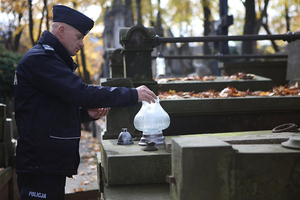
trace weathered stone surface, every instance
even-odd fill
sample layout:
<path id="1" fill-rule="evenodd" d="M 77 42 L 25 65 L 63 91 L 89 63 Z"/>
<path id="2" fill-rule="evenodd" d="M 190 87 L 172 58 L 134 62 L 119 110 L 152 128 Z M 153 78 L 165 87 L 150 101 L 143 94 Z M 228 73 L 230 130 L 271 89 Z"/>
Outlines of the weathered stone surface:
<path id="1" fill-rule="evenodd" d="M 299 105 L 300 96 L 286 96 L 282 97 L 251 97 L 229 98 L 222 98 L 212 99 L 208 98 L 202 99 L 189 99 L 179 100 L 173 99 L 161 100 L 160 104 L 170 117 L 170 126 L 163 131 L 164 136 L 175 135 L 210 133 L 232 132 L 243 131 L 270 130 L 279 125 L 286 123 L 298 123 L 300 120 L 300 103 Z"/>
<path id="2" fill-rule="evenodd" d="M 125 76 L 125 70 L 123 64 L 123 60 L 122 49 L 108 49 L 108 57 L 110 61 L 109 65 L 110 69 L 110 77 L 113 78 L 124 78 Z"/>
<path id="3" fill-rule="evenodd" d="M 6 133 L 6 105 L 2 104 L 0 104 L 0 168 L 3 167 L 5 167 L 4 168 L 8 166 L 8 155 L 6 146 L 6 137 L 5 139 Z"/>
<path id="4" fill-rule="evenodd" d="M 152 152 L 146 152 L 137 143 L 132 145 L 117 145 L 117 140 L 102 140 L 102 162 L 104 174 L 98 181 L 105 183 L 103 188 L 105 199 L 117 199 L 124 195 L 124 199 L 150 199 L 147 197 L 153 197 L 153 199 L 174 199 L 178 200 L 195 199 L 240 199 L 253 200 L 262 199 L 289 200 L 298 199 L 299 195 L 299 170 L 300 150 L 296 150 L 285 148 L 280 145 L 280 141 L 286 141 L 291 135 L 300 133 L 292 132 L 272 133 L 272 131 L 255 131 L 251 132 L 240 132 L 174 136 L 170 137 L 166 137 L 166 146 L 157 146 L 160 150 Z M 174 177 L 174 181 L 170 185 L 170 190 L 166 189 L 165 181 L 166 175 L 171 175 L 168 177 Z M 172 140 L 172 154 L 166 152 L 165 147 L 170 148 L 169 140 Z"/>
<path id="5" fill-rule="evenodd" d="M 298 150 L 289 149 L 282 147 L 280 144 L 276 145 L 266 144 L 264 145 L 233 145 L 233 148 L 238 151 L 236 154 L 236 167 L 235 171 L 236 177 L 235 189 L 236 199 L 252 200 L 257 199 L 292 200 L 299 199 L 300 193 L 299 187 L 300 183 L 299 171 L 300 167 L 300 151 Z"/>
<path id="6" fill-rule="evenodd" d="M 3 196 L 4 199 L 10 199 L 8 198 L 12 196 L 12 194 L 10 194 L 11 190 L 11 185 L 10 187 L 9 183 L 12 179 L 13 173 L 13 171 L 11 167 L 8 167 L 4 169 L 2 170 L 4 171 L 0 172 L 0 190 L 1 200 Z"/>
<path id="7" fill-rule="evenodd" d="M 181 200 L 190 199 L 213 199 L 224 200 L 231 199 L 234 195 L 232 188 L 234 184 L 234 165 L 234 151 L 229 144 L 215 138 L 205 137 L 184 137 L 182 138 L 175 138 L 172 142 L 172 174 L 175 178 L 176 183 L 170 186 L 171 199 Z"/>
<path id="8" fill-rule="evenodd" d="M 170 174 L 171 158 L 171 154 L 165 150 L 163 145 L 157 146 L 158 150 L 156 151 L 143 151 L 143 147 L 138 145 L 138 142 L 135 141 L 133 145 L 117 145 L 117 140 L 101 140 L 101 155 L 102 163 L 104 170 L 106 180 L 108 185 L 120 185 L 154 183 L 166 183 L 165 179 L 166 175 Z"/>
<path id="9" fill-rule="evenodd" d="M 172 145 L 172 174 L 175 178 L 175 183 L 170 184 L 170 189 L 171 199 L 177 200 L 194 199 L 240 199 L 253 200 L 260 199 L 291 200 L 298 199 L 300 194 L 299 186 L 300 184 L 299 174 L 300 164 L 300 150 L 287 148 L 283 147 L 281 144 L 245 144 L 231 145 L 222 141 L 213 136 L 209 137 L 202 136 L 200 137 L 179 137 L 173 138 Z M 248 138 L 245 142 L 246 143 L 251 136 L 259 138 L 261 136 L 254 133 L 249 133 Z M 242 141 L 247 134 L 235 137 L 235 139 Z M 220 134 L 219 139 L 221 135 L 225 140 L 227 134 Z M 234 136 L 229 136 L 231 142 L 234 138 Z"/>
<path id="10" fill-rule="evenodd" d="M 117 199 L 124 200 L 169 200 L 170 198 L 169 189 L 169 185 L 167 184 L 140 184 L 138 185 L 126 185 L 118 186 L 120 185 L 114 186 L 106 186 L 104 189 L 104 196 L 105 200 L 119 200 Z"/>
<path id="11" fill-rule="evenodd" d="M 6 106 L 5 104 L 1 104 L 0 102 L 0 142 L 5 140 L 4 135 L 5 131 L 6 117 Z"/>
<path id="12" fill-rule="evenodd" d="M 247 91 L 248 89 L 251 91 L 255 91 L 259 90 L 268 91 L 272 89 L 274 85 L 273 86 L 273 82 L 271 79 L 260 76 L 256 76 L 256 78 L 254 79 L 249 80 L 245 79 L 245 80 L 240 79 L 238 80 L 234 80 L 224 79 L 224 76 L 219 76 L 221 77 L 217 77 L 215 80 L 209 81 L 194 81 L 196 80 L 190 81 L 171 81 L 166 83 L 162 83 L 158 85 L 158 90 L 161 91 L 165 91 L 174 90 L 177 92 L 181 91 L 186 92 L 190 91 L 191 92 L 193 91 L 197 93 L 200 92 L 207 91 L 211 89 L 221 92 L 224 88 L 228 87 L 233 87 L 241 91 Z"/>
<path id="13" fill-rule="evenodd" d="M 120 108 L 115 107 L 111 108 L 107 116 L 106 117 L 106 129 L 103 134 L 103 139 L 117 139 L 119 134 L 120 134 L 122 128 L 127 128 L 128 131 L 132 134 L 134 131 L 134 127 L 133 123 L 134 117 L 137 112 L 138 107 L 126 107 Z M 110 79 L 102 79 L 101 82 L 101 86 L 118 87 L 133 87 L 132 83 L 131 78 L 114 78 Z"/>
<path id="14" fill-rule="evenodd" d="M 296 40 L 288 44 L 288 61 L 287 70 L 286 79 L 290 81 L 297 80 L 299 81 L 300 77 L 300 67 L 299 69 L 300 63 L 300 59 L 299 55 L 300 49 L 300 40 Z M 300 32 L 296 32 L 295 34 L 300 34 Z"/>

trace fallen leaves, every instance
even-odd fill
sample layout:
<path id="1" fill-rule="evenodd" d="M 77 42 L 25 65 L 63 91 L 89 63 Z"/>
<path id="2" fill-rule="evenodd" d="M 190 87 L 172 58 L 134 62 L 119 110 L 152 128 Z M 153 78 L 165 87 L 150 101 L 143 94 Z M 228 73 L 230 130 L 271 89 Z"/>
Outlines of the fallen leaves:
<path id="1" fill-rule="evenodd" d="M 188 76 L 186 77 L 177 77 L 167 78 L 155 79 L 158 83 L 159 84 L 175 81 L 184 81 L 182 82 L 189 81 L 213 81 L 218 77 L 216 76 Z M 231 80 L 248 79 L 254 79 L 256 76 L 253 74 L 246 73 L 242 72 L 238 72 L 234 74 L 229 76 L 230 75 L 224 74 L 225 76 L 221 77 L 225 80 Z"/>
<path id="2" fill-rule="evenodd" d="M 78 189 L 73 189 L 74 192 L 81 192 L 86 191 L 86 189 L 80 188 Z"/>
<path id="3" fill-rule="evenodd" d="M 225 72 L 224 75 L 225 75 L 224 77 L 225 81 L 227 79 L 233 80 L 246 79 L 254 79 L 255 77 L 255 75 L 253 74 L 241 72 L 238 72 L 230 76 L 228 76 Z"/>
<path id="4" fill-rule="evenodd" d="M 278 86 L 277 88 L 275 85 L 271 91 L 257 91 L 251 92 L 250 90 L 244 91 L 239 91 L 235 88 L 231 87 L 227 87 L 225 88 L 220 92 L 215 92 L 214 90 L 210 90 L 202 92 L 196 93 L 194 91 L 190 92 L 181 92 L 183 91 L 176 92 L 175 90 L 171 90 L 167 92 L 161 91 L 157 92 L 160 99 L 180 99 L 201 98 L 221 98 L 236 97 L 257 96 L 270 96 L 268 97 L 275 96 L 299 96 L 300 94 L 300 88 L 297 82 L 295 85 L 289 86 Z"/>
<path id="5" fill-rule="evenodd" d="M 218 77 L 216 76 L 190 76 L 186 77 L 182 77 L 168 78 L 157 79 L 155 80 L 159 83 L 158 84 L 174 81 L 212 81 L 216 79 Z"/>
<path id="6" fill-rule="evenodd" d="M 80 157 L 82 161 L 82 164 L 80 165 L 78 174 L 73 176 L 70 181 L 75 181 L 70 185 L 74 185 L 74 188 L 72 188 L 73 193 L 74 192 L 82 192 L 87 191 L 93 188 L 98 187 L 97 178 L 97 154 L 99 154 L 101 146 L 100 141 L 93 137 L 92 138 L 92 133 L 87 131 L 82 131 L 82 134 L 80 142 Z"/>

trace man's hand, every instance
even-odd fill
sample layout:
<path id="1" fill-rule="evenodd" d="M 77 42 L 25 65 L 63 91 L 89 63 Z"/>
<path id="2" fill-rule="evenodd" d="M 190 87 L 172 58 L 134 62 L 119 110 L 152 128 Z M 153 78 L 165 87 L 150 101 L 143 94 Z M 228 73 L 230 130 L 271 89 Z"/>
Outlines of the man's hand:
<path id="1" fill-rule="evenodd" d="M 147 101 L 149 103 L 153 102 L 154 103 L 157 98 L 156 94 L 145 86 L 143 85 L 141 86 L 140 86 L 136 88 L 138 93 L 138 99 L 139 103 L 141 101 Z"/>
<path id="2" fill-rule="evenodd" d="M 88 109 L 89 116 L 94 119 L 97 119 L 101 117 L 102 116 L 106 116 L 108 113 L 110 109 L 111 108 L 95 108 L 93 109 Z"/>

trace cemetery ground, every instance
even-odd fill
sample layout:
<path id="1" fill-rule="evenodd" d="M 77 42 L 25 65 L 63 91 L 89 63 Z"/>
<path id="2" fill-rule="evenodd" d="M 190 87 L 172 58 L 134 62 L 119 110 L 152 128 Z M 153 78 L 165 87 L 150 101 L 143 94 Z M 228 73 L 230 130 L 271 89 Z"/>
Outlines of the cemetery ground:
<path id="1" fill-rule="evenodd" d="M 94 137 L 92 131 L 82 130 L 79 150 L 81 161 L 78 170 L 78 174 L 73 176 L 72 178 L 67 178 L 65 190 L 66 194 L 66 200 L 100 200 L 99 187 L 97 176 L 97 166 L 98 162 L 97 159 L 100 155 L 100 141 Z M 101 126 L 104 124 L 104 120 L 102 118 L 95 122 Z"/>

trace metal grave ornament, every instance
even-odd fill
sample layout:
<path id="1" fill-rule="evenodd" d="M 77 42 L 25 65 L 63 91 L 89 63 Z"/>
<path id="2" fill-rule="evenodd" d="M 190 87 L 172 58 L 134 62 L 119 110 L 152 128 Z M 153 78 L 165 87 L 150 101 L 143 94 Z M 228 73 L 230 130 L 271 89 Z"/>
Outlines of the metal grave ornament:
<path id="1" fill-rule="evenodd" d="M 142 106 L 138 113 L 136 115 L 134 119 L 134 125 L 136 129 L 143 132 L 142 137 L 139 143 L 139 145 L 143 146 L 147 146 L 147 143 L 155 142 L 155 145 L 162 145 L 165 138 L 164 138 L 162 130 L 163 130 L 169 127 L 170 123 L 170 118 L 169 116 L 161 106 L 159 102 L 159 98 L 158 96 L 154 103 L 149 103 L 145 101 L 142 101 Z"/>
<path id="2" fill-rule="evenodd" d="M 127 130 L 127 128 L 123 128 L 122 127 L 121 132 L 118 137 L 118 141 L 117 144 L 120 145 L 126 145 L 133 144 L 134 142 L 133 143 L 132 138 L 130 134 Z"/>

